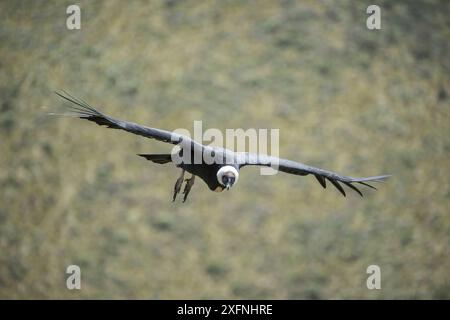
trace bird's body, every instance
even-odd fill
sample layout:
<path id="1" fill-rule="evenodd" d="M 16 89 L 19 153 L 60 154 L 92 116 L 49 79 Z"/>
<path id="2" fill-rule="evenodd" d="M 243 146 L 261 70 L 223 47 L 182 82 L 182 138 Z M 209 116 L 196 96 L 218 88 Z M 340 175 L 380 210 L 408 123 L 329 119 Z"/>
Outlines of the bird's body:
<path id="1" fill-rule="evenodd" d="M 352 189 L 362 196 L 362 192 L 354 184 L 364 185 L 376 189 L 367 182 L 381 182 L 388 178 L 388 175 L 363 178 L 357 178 L 339 175 L 333 172 L 310 166 L 297 162 L 270 156 L 243 152 L 234 152 L 228 149 L 203 145 L 186 136 L 164 130 L 142 126 L 137 124 L 113 118 L 98 111 L 85 102 L 72 96 L 65 92 L 61 93 L 56 94 L 75 105 L 69 106 L 75 116 L 112 128 L 126 131 L 149 138 L 176 145 L 180 147 L 178 152 L 173 154 L 138 154 L 146 159 L 158 164 L 172 163 L 183 170 L 175 185 L 173 201 L 181 190 L 182 182 L 187 181 L 183 192 L 185 201 L 197 176 L 207 184 L 210 190 L 218 192 L 231 188 L 238 181 L 240 168 L 248 165 L 269 166 L 274 167 L 280 171 L 301 176 L 314 175 L 321 185 L 326 189 L 326 180 L 330 181 L 345 197 L 346 193 L 340 183 Z M 193 176 L 189 179 L 184 179 L 185 170 Z"/>
<path id="2" fill-rule="evenodd" d="M 226 188 L 222 185 L 221 185 L 217 179 L 217 173 L 223 165 L 217 164 L 207 164 L 203 163 L 201 164 L 181 164 L 180 167 L 193 175 L 201 178 L 208 186 L 210 190 L 217 192 L 223 191 Z"/>
<path id="3" fill-rule="evenodd" d="M 221 163 L 214 162 L 212 163 L 207 163 L 202 155 L 205 153 L 211 154 L 212 151 L 216 158 L 220 157 L 224 158 L 226 157 L 222 151 L 222 150 L 215 148 L 198 144 L 192 144 L 188 147 L 182 147 L 176 157 L 180 162 L 174 165 L 191 174 L 200 178 L 206 183 L 210 190 L 217 192 L 225 190 L 225 186 L 224 186 L 218 182 L 217 175 L 220 169 L 226 166 L 231 166 L 238 170 L 239 168 L 237 162 L 231 160 L 228 164 L 225 160 Z M 172 162 L 172 154 L 139 154 L 139 155 L 153 162 L 161 164 L 170 163 Z M 190 150 L 190 157 L 183 158 L 183 153 L 182 151 Z M 199 163 L 194 161 L 197 157 Z M 230 154 L 229 150 L 223 149 L 227 151 L 228 154 Z"/>

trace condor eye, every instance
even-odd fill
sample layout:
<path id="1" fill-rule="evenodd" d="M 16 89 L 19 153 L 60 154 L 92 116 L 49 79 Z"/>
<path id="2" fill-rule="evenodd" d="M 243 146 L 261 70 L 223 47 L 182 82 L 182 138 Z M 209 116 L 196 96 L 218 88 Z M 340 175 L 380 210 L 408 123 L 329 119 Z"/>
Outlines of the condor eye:
<path id="1" fill-rule="evenodd" d="M 229 180 L 228 176 L 223 176 L 222 178 L 222 182 L 225 184 L 227 184 Z"/>

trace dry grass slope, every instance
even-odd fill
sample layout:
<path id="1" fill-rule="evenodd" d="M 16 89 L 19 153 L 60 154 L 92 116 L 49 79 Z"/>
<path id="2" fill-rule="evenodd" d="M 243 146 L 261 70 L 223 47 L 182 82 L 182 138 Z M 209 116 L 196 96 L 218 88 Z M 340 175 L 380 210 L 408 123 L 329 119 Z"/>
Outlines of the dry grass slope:
<path id="1" fill-rule="evenodd" d="M 449 160 L 450 154 L 449 1 L 381 1 L 383 30 L 376 32 L 366 30 L 364 3 L 356 1 L 171 1 L 144 1 L 82 1 L 82 30 L 69 32 L 65 27 L 65 2 L 0 1 L 0 298 L 419 298 L 450 298 L 450 210 Z M 344 198 L 331 188 L 323 190 L 314 178 L 285 175 L 262 177 L 255 168 L 245 168 L 235 189 L 221 194 L 210 193 L 205 185 L 197 182 L 187 203 L 170 203 L 172 186 L 179 173 L 175 168 L 148 163 L 135 154 L 168 151 L 167 145 L 77 120 L 46 117 L 46 112 L 62 110 L 63 102 L 52 93 L 58 89 L 67 89 L 112 116 L 167 129 L 192 128 L 193 120 L 203 120 L 205 127 L 228 128 L 280 128 L 281 156 L 351 175 L 395 174 L 376 194 L 369 189 L 362 200 L 356 193 Z M 72 263 L 82 268 L 82 291 L 68 291 L 65 286 L 65 268 Z M 382 269 L 382 290 L 369 291 L 365 286 L 367 265 L 378 264 Z"/>

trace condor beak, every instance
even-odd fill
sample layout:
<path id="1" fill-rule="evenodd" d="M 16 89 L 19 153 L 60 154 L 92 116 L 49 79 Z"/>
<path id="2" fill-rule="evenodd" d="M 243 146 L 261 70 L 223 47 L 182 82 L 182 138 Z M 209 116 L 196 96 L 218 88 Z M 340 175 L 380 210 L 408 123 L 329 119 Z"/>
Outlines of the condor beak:
<path id="1" fill-rule="evenodd" d="M 235 181 L 235 178 L 233 177 L 229 177 L 229 178 L 226 184 L 226 189 L 229 190 L 230 190 L 230 189 L 233 185 Z"/>

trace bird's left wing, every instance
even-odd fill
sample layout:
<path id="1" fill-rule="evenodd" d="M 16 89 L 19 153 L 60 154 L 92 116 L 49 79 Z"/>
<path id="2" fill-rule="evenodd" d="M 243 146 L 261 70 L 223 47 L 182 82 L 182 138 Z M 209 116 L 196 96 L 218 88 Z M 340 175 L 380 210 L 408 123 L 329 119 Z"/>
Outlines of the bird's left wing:
<path id="1" fill-rule="evenodd" d="M 157 140 L 174 144 L 178 144 L 182 140 L 190 140 L 190 138 L 171 132 L 159 129 L 144 126 L 134 123 L 116 119 L 106 115 L 97 110 L 84 101 L 74 97 L 64 91 L 60 92 L 54 92 L 60 97 L 74 104 L 68 107 L 72 113 L 71 115 L 97 123 L 99 125 L 103 125 L 111 128 L 124 130 L 134 134 Z"/>
<path id="2" fill-rule="evenodd" d="M 304 176 L 311 174 L 319 181 L 323 188 L 326 188 L 326 180 L 329 180 L 345 197 L 346 194 L 343 188 L 340 184 L 341 183 L 352 189 L 362 196 L 364 196 L 359 189 L 354 184 L 360 184 L 372 188 L 376 190 L 376 188 L 367 182 L 382 182 L 391 176 L 389 175 L 385 175 L 360 178 L 340 175 L 334 172 L 326 170 L 285 159 L 264 155 L 243 152 L 241 153 L 237 153 L 237 162 L 240 168 L 241 167 L 249 165 L 270 166 L 280 171 L 292 174 Z"/>

